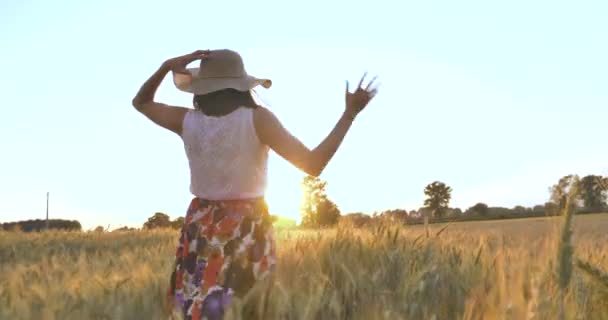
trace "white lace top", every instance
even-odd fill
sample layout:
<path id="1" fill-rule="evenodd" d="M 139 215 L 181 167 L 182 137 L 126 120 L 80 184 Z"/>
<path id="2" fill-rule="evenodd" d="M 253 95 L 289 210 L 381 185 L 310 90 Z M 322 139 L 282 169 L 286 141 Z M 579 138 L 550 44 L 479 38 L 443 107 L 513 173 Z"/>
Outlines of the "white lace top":
<path id="1" fill-rule="evenodd" d="M 182 137 L 191 172 L 191 182 L 190 189 L 193 195 L 210 200 L 226 200 L 252 198 L 263 196 L 266 188 L 268 152 L 269 148 L 258 139 L 253 122 L 253 109 L 241 107 L 227 115 L 217 117 L 207 116 L 202 111 L 192 110 L 187 113 L 183 121 Z"/>

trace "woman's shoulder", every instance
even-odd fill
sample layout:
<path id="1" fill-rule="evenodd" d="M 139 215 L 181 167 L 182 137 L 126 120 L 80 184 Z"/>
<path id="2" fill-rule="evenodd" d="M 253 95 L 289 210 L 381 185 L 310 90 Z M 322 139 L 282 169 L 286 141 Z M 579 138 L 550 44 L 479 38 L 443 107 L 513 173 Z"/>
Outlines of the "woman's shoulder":
<path id="1" fill-rule="evenodd" d="M 273 122 L 278 120 L 272 111 L 271 111 L 265 107 L 261 106 L 256 107 L 258 108 L 253 109 L 253 114 L 256 125 L 259 124 L 263 125 L 264 124 L 269 124 L 269 122 Z"/>
<path id="2" fill-rule="evenodd" d="M 273 140 L 280 139 L 286 131 L 279 120 L 274 113 L 270 110 L 264 107 L 260 106 L 254 110 L 253 114 L 254 126 L 257 134 L 261 141 L 269 146 Z"/>

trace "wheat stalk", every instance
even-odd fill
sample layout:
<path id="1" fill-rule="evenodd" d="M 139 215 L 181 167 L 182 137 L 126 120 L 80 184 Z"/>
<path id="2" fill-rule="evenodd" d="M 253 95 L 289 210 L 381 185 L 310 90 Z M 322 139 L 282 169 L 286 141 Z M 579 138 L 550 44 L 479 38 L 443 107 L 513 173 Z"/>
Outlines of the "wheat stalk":
<path id="1" fill-rule="evenodd" d="M 608 272 L 605 272 L 589 263 L 590 262 L 579 259 L 576 259 L 576 266 L 594 279 L 598 282 L 602 284 L 608 288 Z"/>
<path id="2" fill-rule="evenodd" d="M 574 185 L 569 192 L 563 213 L 563 219 L 562 228 L 558 245 L 557 264 L 557 269 L 558 281 L 560 292 L 560 308 L 559 319 L 565 319 L 565 294 L 572 276 L 573 264 L 573 251 L 574 251 L 572 243 L 572 224 L 574 213 L 574 209 L 575 201 L 578 193 L 577 186 L 579 181 L 575 181 Z"/>
<path id="3" fill-rule="evenodd" d="M 450 222 L 447 224 L 437 232 L 435 236 L 438 237 L 440 236 L 442 232 L 448 228 L 451 224 L 453 222 Z"/>

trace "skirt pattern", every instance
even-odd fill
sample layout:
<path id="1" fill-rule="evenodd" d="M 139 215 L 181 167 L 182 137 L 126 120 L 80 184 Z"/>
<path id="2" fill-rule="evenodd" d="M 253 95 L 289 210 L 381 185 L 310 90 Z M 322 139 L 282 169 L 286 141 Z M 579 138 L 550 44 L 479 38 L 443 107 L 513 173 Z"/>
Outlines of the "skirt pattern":
<path id="1" fill-rule="evenodd" d="M 274 268 L 276 261 L 276 252 L 272 229 L 272 224 L 265 200 L 261 198 L 242 200 L 214 201 L 194 198 L 189 207 L 181 233 L 176 253 L 175 265 L 170 279 L 169 296 L 178 312 L 187 320 L 212 319 L 221 319 L 233 295 L 242 296 L 248 292 L 258 280 L 265 278 Z"/>

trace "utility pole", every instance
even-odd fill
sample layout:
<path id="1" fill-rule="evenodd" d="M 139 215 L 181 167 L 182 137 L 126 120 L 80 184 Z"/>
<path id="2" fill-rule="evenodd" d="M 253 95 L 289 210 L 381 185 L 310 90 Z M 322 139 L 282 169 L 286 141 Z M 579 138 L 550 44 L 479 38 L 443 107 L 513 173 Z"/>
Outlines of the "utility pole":
<path id="1" fill-rule="evenodd" d="M 49 192 L 47 192 L 46 197 L 46 225 L 45 225 L 47 232 L 49 228 Z"/>

